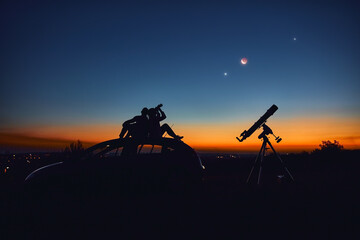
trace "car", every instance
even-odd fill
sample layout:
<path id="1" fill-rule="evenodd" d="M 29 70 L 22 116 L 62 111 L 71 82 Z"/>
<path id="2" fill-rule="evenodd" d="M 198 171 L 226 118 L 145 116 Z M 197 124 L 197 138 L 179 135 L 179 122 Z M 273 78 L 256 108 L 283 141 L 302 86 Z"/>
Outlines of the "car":
<path id="1" fill-rule="evenodd" d="M 111 228 L 118 234 L 134 233 L 131 229 L 169 223 L 168 219 L 172 216 L 180 216 L 189 206 L 196 206 L 203 182 L 202 178 L 205 168 L 197 154 L 191 147 L 181 141 L 169 138 L 151 139 L 114 139 L 97 144 L 78 154 L 74 152 L 71 157 L 40 168 L 34 171 L 26 177 L 24 184 L 22 211 L 23 215 L 23 221 L 30 225 L 29 229 L 36 232 L 43 233 L 44 226 L 52 226 L 56 233 L 65 233 L 69 235 L 81 230 L 81 234 L 92 232 L 97 225 L 101 229 Z"/>
<path id="2" fill-rule="evenodd" d="M 26 177 L 25 182 L 32 189 L 44 189 L 45 188 L 59 192 L 79 192 L 87 191 L 94 192 L 105 191 L 110 192 L 114 189 L 128 193 L 147 191 L 175 191 L 187 189 L 198 185 L 201 181 L 205 168 L 196 152 L 189 146 L 181 141 L 170 138 L 144 139 L 125 138 L 127 139 L 115 139 L 99 143 L 87 149 L 80 155 L 75 154 L 72 158 L 45 166 L 34 171 Z"/>

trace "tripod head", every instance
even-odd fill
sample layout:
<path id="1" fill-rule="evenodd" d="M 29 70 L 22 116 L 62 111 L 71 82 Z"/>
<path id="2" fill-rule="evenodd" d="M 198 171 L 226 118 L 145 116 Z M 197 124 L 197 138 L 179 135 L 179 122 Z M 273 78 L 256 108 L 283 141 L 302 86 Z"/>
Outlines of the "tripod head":
<path id="1" fill-rule="evenodd" d="M 258 137 L 259 139 L 263 139 L 267 138 L 267 135 L 272 134 L 275 138 L 276 142 L 278 143 L 283 139 L 279 137 L 281 136 L 275 136 L 273 133 L 272 129 L 264 123 L 265 124 L 262 124 L 263 131 Z"/>

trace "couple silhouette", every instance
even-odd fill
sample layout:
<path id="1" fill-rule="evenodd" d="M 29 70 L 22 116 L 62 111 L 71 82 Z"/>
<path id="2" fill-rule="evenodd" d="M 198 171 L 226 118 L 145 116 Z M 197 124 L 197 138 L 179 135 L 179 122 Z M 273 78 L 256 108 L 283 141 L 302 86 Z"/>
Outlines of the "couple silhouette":
<path id="1" fill-rule="evenodd" d="M 148 109 L 146 107 L 141 110 L 141 115 L 133 117 L 133 118 L 128 120 L 123 123 L 123 127 L 119 135 L 120 138 L 126 138 L 130 137 L 139 139 L 150 138 L 161 138 L 163 135 L 165 133 L 177 140 L 180 140 L 184 137 L 176 135 L 169 125 L 166 123 L 160 126 L 160 122 L 166 118 L 165 113 L 161 110 L 162 104 L 159 104 L 157 107 Z"/>

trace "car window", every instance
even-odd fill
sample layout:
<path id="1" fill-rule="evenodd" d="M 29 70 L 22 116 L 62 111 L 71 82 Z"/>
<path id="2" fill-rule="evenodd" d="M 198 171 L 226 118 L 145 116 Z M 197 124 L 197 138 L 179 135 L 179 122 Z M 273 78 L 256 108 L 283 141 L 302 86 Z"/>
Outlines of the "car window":
<path id="1" fill-rule="evenodd" d="M 142 144 L 144 145 L 139 145 L 137 149 L 137 153 L 140 154 L 157 154 L 162 152 L 162 146 L 160 145 Z"/>
<path id="2" fill-rule="evenodd" d="M 162 153 L 167 153 L 175 151 L 175 149 L 171 147 L 167 146 L 163 146 Z"/>
<path id="3" fill-rule="evenodd" d="M 121 155 L 123 148 L 124 147 L 118 147 L 120 148 L 116 148 L 110 151 L 106 151 L 101 155 L 105 158 L 113 157 L 117 157 L 121 156 Z"/>
<path id="4" fill-rule="evenodd" d="M 100 147 L 98 148 L 93 150 L 91 153 L 92 156 L 98 155 L 99 153 L 106 152 L 106 149 L 110 148 L 110 145 L 106 145 L 102 147 Z"/>
<path id="5" fill-rule="evenodd" d="M 113 146 L 109 145 L 105 145 L 91 151 L 88 156 L 90 157 L 94 157 L 94 156 L 102 158 L 107 157 L 111 157 L 120 156 L 122 152 L 123 148 L 124 147 L 114 148 Z"/>

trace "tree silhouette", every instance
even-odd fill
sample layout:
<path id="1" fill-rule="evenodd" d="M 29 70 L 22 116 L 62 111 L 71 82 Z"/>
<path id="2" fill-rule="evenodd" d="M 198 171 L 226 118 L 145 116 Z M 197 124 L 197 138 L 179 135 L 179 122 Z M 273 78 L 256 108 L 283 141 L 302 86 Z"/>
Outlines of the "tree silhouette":
<path id="1" fill-rule="evenodd" d="M 335 142 L 332 142 L 328 140 L 324 141 L 323 140 L 321 144 L 319 144 L 320 149 L 318 149 L 318 148 L 313 151 L 314 154 L 332 154 L 339 153 L 344 149 L 343 145 L 342 145 L 336 140 L 333 141 Z"/>
<path id="2" fill-rule="evenodd" d="M 320 150 L 323 151 L 339 151 L 343 150 L 343 145 L 339 145 L 341 144 L 337 141 L 335 139 L 333 143 L 330 141 L 322 141 L 322 144 L 318 145 L 320 146 Z"/>
<path id="3" fill-rule="evenodd" d="M 78 140 L 75 142 L 70 143 L 70 145 L 65 147 L 65 149 L 63 151 L 64 154 L 67 159 L 73 159 L 80 158 L 84 152 L 85 150 L 81 141 L 79 140 Z"/>

